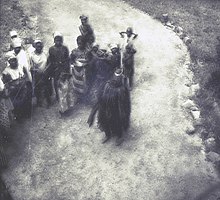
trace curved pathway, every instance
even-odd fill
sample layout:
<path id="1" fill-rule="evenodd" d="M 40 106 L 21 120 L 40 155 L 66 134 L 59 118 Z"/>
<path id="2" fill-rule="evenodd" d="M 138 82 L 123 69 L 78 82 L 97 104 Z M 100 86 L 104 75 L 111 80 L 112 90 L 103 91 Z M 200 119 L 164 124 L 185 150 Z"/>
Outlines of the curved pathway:
<path id="1" fill-rule="evenodd" d="M 4 176 L 15 200 L 71 200 L 75 199 L 108 200 L 177 200 L 181 199 L 186 200 L 194 199 L 207 189 L 218 182 L 217 175 L 211 164 L 205 161 L 201 140 L 196 136 L 189 136 L 184 132 L 192 126 L 191 117 L 180 107 L 187 98 L 185 84 L 191 81 L 192 75 L 187 68 L 189 61 L 189 55 L 186 48 L 180 39 L 172 32 L 146 14 L 132 8 L 124 3 L 112 0 L 107 1 L 83 0 L 72 1 L 68 0 L 39 0 L 31 3 L 27 0 L 21 0 L 27 11 L 37 14 L 41 34 L 45 39 L 47 49 L 52 43 L 52 34 L 56 29 L 64 33 L 65 41 L 71 50 L 76 46 L 75 38 L 79 35 L 78 27 L 80 23 L 78 16 L 82 14 L 89 15 L 90 22 L 94 28 L 98 43 L 102 46 L 119 40 L 119 31 L 125 30 L 128 26 L 132 26 L 139 36 L 135 44 L 138 51 L 136 58 L 135 87 L 132 93 L 132 104 L 131 127 L 125 142 L 119 147 L 115 146 L 114 140 L 104 145 L 99 142 L 104 135 L 95 126 L 89 129 L 86 123 L 90 108 L 84 105 L 78 105 L 73 115 L 65 119 L 59 119 L 56 106 L 48 110 L 38 108 L 35 112 L 33 119 L 20 126 L 16 134 L 16 148 L 12 151 L 14 156 L 10 163 L 10 167 Z"/>

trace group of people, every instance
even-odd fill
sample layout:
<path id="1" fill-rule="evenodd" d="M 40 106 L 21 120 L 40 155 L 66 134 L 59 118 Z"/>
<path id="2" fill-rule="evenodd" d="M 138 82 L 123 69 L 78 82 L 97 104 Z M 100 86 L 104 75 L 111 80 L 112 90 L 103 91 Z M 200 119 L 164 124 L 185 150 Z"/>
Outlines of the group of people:
<path id="1" fill-rule="evenodd" d="M 105 132 L 106 137 L 103 139 L 103 143 L 107 142 L 112 136 L 117 136 L 116 144 L 121 145 L 123 133 L 128 129 L 131 109 L 130 102 L 130 91 L 133 86 L 134 64 L 134 54 L 137 52 L 133 46 L 132 42 L 137 36 L 130 27 L 125 32 L 120 32 L 120 36 L 125 39 L 125 45 L 110 44 L 110 51 L 104 49 L 100 49 L 99 45 L 95 43 L 95 35 L 92 27 L 88 22 L 88 16 L 80 15 L 81 24 L 79 28 L 81 34 L 77 38 L 77 47 L 70 52 L 67 46 L 63 44 L 64 37 L 61 33 L 56 31 L 53 35 L 54 45 L 50 47 L 47 55 L 44 50 L 44 45 L 41 39 L 35 39 L 32 45 L 27 49 L 25 49 L 16 31 L 10 31 L 11 41 L 9 49 L 5 56 L 6 60 L 5 64 L 5 68 L 0 75 L 0 161 L 3 165 L 6 160 L 3 150 L 2 140 L 5 135 L 10 128 L 10 122 L 14 119 L 18 120 L 32 116 L 33 96 L 37 99 L 36 106 L 51 105 L 51 98 L 54 92 L 59 105 L 59 111 L 62 117 L 79 102 L 84 102 L 92 105 L 92 109 L 87 122 L 90 127 L 93 123 L 96 112 L 98 112 L 98 125 L 101 130 Z"/>

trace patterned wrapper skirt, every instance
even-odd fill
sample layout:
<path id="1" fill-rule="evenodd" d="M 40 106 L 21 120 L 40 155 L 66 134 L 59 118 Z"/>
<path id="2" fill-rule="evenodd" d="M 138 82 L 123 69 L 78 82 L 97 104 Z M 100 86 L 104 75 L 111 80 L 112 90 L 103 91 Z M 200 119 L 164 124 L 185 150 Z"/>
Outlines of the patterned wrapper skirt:
<path id="1" fill-rule="evenodd" d="M 13 110 L 14 108 L 12 103 L 10 99 L 11 98 L 3 98 L 1 99 L 0 100 L 0 130 L 2 129 L 6 131 L 10 128 L 10 123 L 9 112 Z"/>
<path id="2" fill-rule="evenodd" d="M 77 98 L 75 94 L 74 95 L 72 79 L 70 78 L 71 79 L 64 81 L 66 82 L 59 83 L 58 91 L 59 95 L 59 110 L 62 114 L 63 113 L 74 107 L 74 106 L 77 102 Z"/>

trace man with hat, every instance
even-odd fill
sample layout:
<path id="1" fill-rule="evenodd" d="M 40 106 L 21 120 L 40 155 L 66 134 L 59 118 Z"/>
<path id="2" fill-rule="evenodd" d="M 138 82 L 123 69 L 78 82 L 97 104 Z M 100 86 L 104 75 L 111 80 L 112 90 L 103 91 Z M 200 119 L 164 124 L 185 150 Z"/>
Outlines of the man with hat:
<path id="1" fill-rule="evenodd" d="M 40 106 L 42 105 L 42 101 L 44 96 L 48 97 L 47 98 L 48 104 L 50 104 L 50 97 L 47 90 L 46 89 L 47 82 L 45 79 L 44 72 L 46 68 L 47 62 L 47 57 L 43 50 L 43 43 L 40 39 L 36 39 L 33 44 L 35 49 L 30 55 L 30 58 L 31 72 L 33 80 L 32 86 L 33 86 L 34 93 L 37 99 L 37 105 Z"/>
<path id="2" fill-rule="evenodd" d="M 105 131 L 105 137 L 102 143 L 106 142 L 113 136 L 117 137 L 116 141 L 116 145 L 120 145 L 123 141 L 123 135 L 127 130 L 129 126 L 131 108 L 130 107 L 130 96 L 128 88 L 123 84 L 124 77 L 123 76 L 123 70 L 119 67 L 115 72 L 111 80 L 106 83 L 103 90 L 97 103 L 93 108 L 88 119 L 87 123 L 91 126 L 94 121 L 94 116 L 98 110 L 98 125 L 101 131 Z"/>
<path id="3" fill-rule="evenodd" d="M 70 71 L 69 56 L 69 49 L 64 45 L 63 44 L 63 35 L 60 33 L 56 31 L 53 36 L 54 38 L 54 44 L 53 46 L 49 48 L 49 55 L 47 61 L 47 63 L 48 67 L 46 72 L 50 78 L 54 78 L 54 88 L 56 93 L 56 97 L 57 101 L 59 101 L 59 97 L 57 85 L 58 83 L 59 77 L 62 71 L 63 72 L 68 72 Z"/>
<path id="4" fill-rule="evenodd" d="M 81 26 L 80 24 L 79 29 L 81 34 L 85 39 L 85 41 L 86 45 L 90 45 L 95 41 L 95 37 L 94 32 L 91 26 L 88 22 L 88 17 L 84 15 L 82 15 L 79 17 L 81 21 Z"/>

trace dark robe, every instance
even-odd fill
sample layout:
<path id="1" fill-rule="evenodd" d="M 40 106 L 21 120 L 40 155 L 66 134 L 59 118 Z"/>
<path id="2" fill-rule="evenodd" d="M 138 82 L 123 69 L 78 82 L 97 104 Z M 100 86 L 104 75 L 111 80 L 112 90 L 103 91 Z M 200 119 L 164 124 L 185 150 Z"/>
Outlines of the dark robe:
<path id="1" fill-rule="evenodd" d="M 115 135 L 119 137 L 122 137 L 123 132 L 127 130 L 129 128 L 130 114 L 131 110 L 130 101 L 130 94 L 128 88 L 123 85 L 122 83 L 123 75 L 120 79 L 120 81 L 114 79 L 106 83 L 103 90 L 101 94 L 98 102 L 93 108 L 89 117 L 88 122 L 90 126 L 92 125 L 94 118 L 95 112 L 98 111 L 98 126 L 100 130 L 105 132 L 106 136 L 113 136 Z"/>

